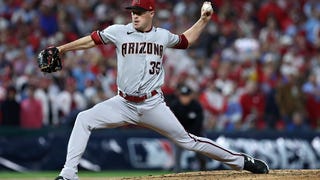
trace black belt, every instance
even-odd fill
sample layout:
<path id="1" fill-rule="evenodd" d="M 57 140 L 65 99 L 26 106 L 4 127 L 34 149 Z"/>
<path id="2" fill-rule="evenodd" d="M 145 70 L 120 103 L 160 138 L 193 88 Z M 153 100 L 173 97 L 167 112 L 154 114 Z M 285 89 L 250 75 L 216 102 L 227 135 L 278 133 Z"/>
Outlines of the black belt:
<path id="1" fill-rule="evenodd" d="M 149 98 L 159 93 L 155 90 L 153 90 L 150 94 L 150 96 L 147 95 L 149 94 L 147 94 L 140 96 L 135 96 L 129 95 L 119 90 L 119 95 L 125 99 L 131 102 L 139 103 L 144 101 Z"/>

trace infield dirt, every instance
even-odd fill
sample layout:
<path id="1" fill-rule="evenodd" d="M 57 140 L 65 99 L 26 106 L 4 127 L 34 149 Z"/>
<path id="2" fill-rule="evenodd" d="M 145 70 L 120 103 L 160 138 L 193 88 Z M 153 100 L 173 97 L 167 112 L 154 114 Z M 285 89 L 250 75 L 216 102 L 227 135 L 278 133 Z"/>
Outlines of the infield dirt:
<path id="1" fill-rule="evenodd" d="M 112 178 L 115 180 L 172 180 L 233 180 L 237 179 L 246 180 L 269 180 L 273 179 L 278 180 L 320 180 L 320 169 L 316 169 L 312 170 L 272 170 L 267 174 L 253 174 L 249 172 L 241 171 L 224 170 L 218 171 L 212 171 L 190 172 L 184 173 L 170 174 L 158 176 L 148 176 L 129 178 Z M 85 178 L 80 178 L 83 180 L 95 180 L 97 179 Z"/>

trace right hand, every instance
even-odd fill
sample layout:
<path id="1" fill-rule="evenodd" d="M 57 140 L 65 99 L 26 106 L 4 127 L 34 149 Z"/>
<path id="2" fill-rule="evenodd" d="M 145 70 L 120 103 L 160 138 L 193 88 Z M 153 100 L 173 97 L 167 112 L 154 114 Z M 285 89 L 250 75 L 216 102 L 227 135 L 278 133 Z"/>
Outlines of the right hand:
<path id="1" fill-rule="evenodd" d="M 211 17 L 213 13 L 213 9 L 211 3 L 212 2 L 206 1 L 205 1 L 202 6 L 201 9 L 201 19 L 207 22 L 211 20 Z"/>

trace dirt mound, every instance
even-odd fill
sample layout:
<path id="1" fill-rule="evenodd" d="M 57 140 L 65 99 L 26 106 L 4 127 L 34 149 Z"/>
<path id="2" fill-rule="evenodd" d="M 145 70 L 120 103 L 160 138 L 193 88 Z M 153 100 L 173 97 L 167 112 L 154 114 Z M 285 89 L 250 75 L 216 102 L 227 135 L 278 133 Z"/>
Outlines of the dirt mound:
<path id="1" fill-rule="evenodd" d="M 192 172 L 172 174 L 157 176 L 138 177 L 134 178 L 121 178 L 127 180 L 164 180 L 207 180 L 216 179 L 214 180 L 221 179 L 225 180 L 244 179 L 248 179 L 253 180 L 260 179 L 258 180 L 275 179 L 284 180 L 288 179 L 289 180 L 306 179 L 311 180 L 316 179 L 320 179 L 320 170 L 272 170 L 267 174 L 254 174 L 244 171 L 234 171 L 230 170 L 212 171 Z"/>

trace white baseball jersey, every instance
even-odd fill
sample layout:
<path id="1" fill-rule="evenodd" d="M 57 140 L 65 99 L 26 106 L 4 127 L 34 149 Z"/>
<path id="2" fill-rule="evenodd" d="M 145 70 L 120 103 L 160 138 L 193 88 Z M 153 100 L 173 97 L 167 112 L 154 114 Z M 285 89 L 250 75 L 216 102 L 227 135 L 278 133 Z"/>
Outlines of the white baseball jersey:
<path id="1" fill-rule="evenodd" d="M 164 71 L 162 63 L 164 51 L 167 47 L 173 47 L 179 43 L 180 39 L 179 35 L 173 34 L 167 30 L 160 28 L 153 27 L 150 31 L 145 33 L 139 32 L 133 27 L 132 23 L 125 25 L 112 25 L 103 30 L 98 33 L 104 43 L 112 42 L 116 46 L 118 66 L 117 68 L 118 76 L 117 80 L 118 88 L 122 91 L 132 95 L 139 95 L 147 93 L 160 88 L 164 81 Z"/>

